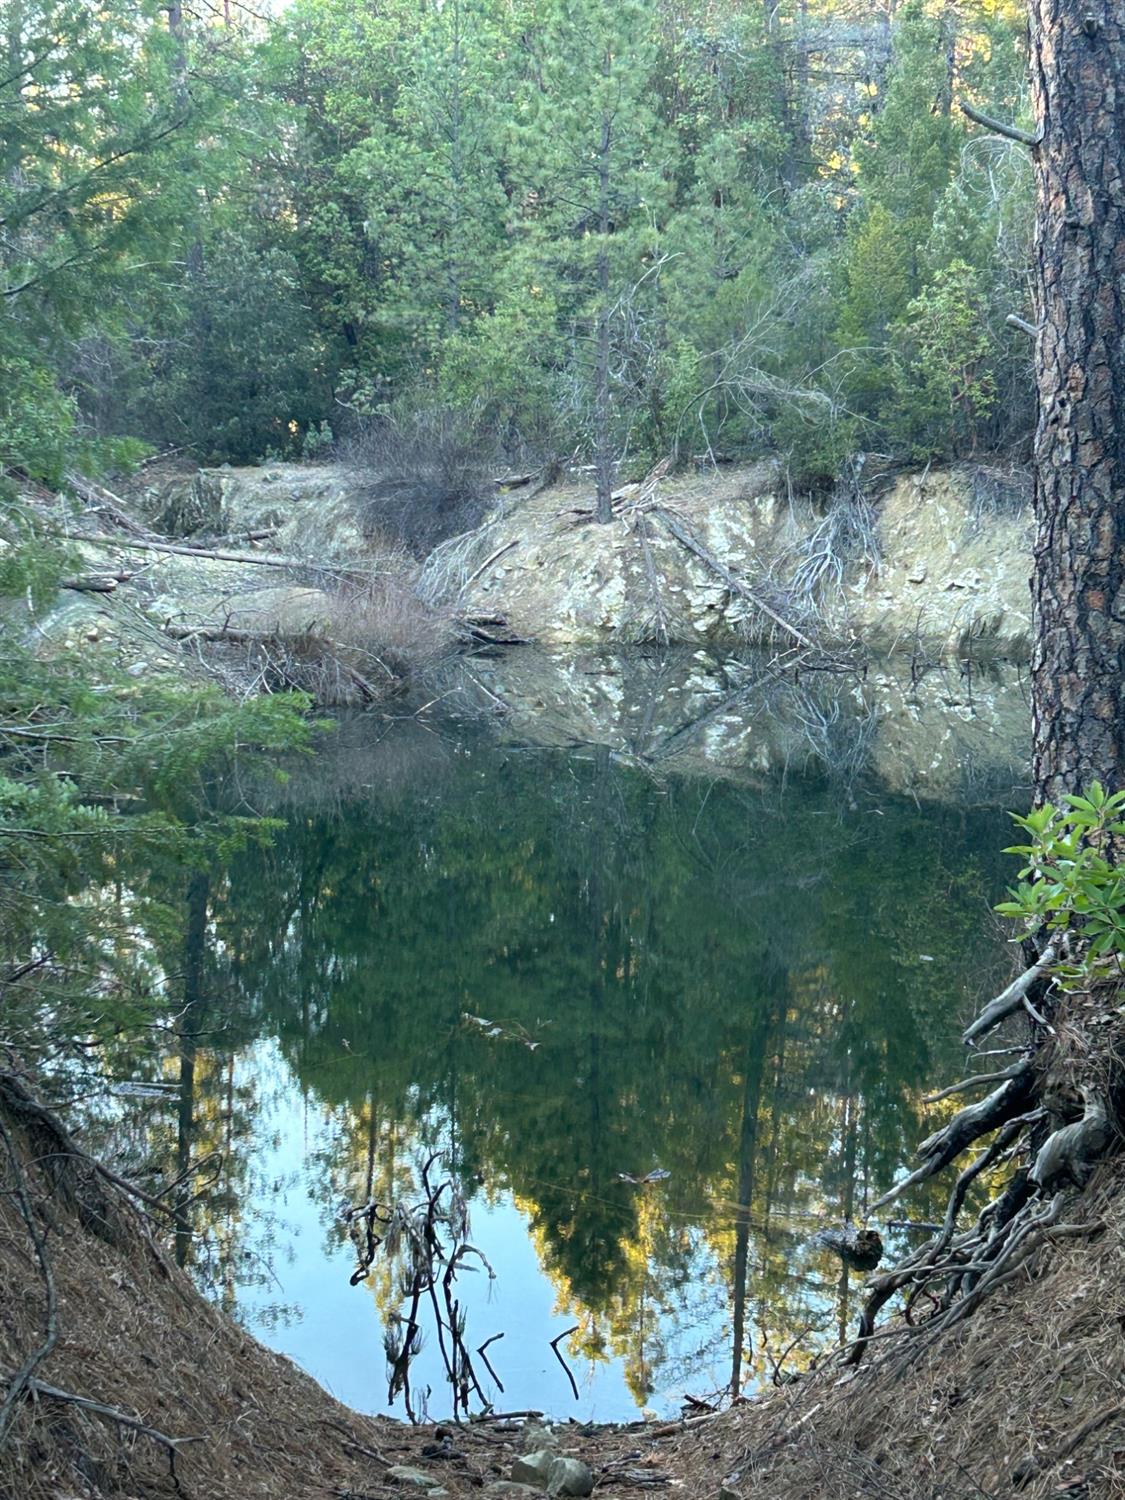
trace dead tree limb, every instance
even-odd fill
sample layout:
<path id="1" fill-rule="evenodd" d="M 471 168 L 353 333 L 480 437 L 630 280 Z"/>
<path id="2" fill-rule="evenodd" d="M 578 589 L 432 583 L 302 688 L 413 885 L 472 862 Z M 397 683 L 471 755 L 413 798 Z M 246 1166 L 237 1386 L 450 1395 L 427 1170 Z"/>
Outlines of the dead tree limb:
<path id="1" fill-rule="evenodd" d="M 26 1383 L 26 1389 L 36 1396 L 72 1405 L 104 1420 L 128 1429 L 164 1447 L 173 1466 L 175 1458 L 183 1445 L 203 1441 L 199 1436 L 172 1437 L 119 1408 L 64 1390 L 32 1377 Z M 12 1375 L 0 1369 L 0 1379 L 13 1380 Z"/>
<path id="2" fill-rule="evenodd" d="M 118 538 L 71 533 L 69 539 L 76 542 L 128 551 L 138 550 L 191 557 L 208 560 L 269 567 L 286 570 L 316 571 L 342 577 L 362 576 L 362 570 L 354 567 L 342 567 L 308 559 L 273 553 L 258 553 L 218 548 L 210 548 L 158 541 L 143 537 Z"/>
<path id="3" fill-rule="evenodd" d="M 978 110 L 963 100 L 958 103 L 961 111 L 971 120 L 994 133 L 1033 148 L 1039 145 L 1039 137 L 1031 132 L 996 119 Z"/>
<path id="4" fill-rule="evenodd" d="M 653 513 L 659 517 L 674 537 L 723 581 L 731 591 L 751 604 L 808 650 L 815 650 L 814 643 L 798 629 L 774 610 L 753 590 L 704 546 L 684 524 L 661 507 L 654 507 Z"/>
<path id="5" fill-rule="evenodd" d="M 1034 324 L 1014 313 L 1009 313 L 1005 319 L 1005 324 L 1023 332 L 1032 337 L 1037 336 L 1037 329 Z"/>
<path id="6" fill-rule="evenodd" d="M 566 1374 L 576 1401 L 580 1400 L 580 1395 L 578 1387 L 573 1375 L 563 1356 L 559 1350 L 558 1345 L 561 1340 L 578 1331 L 579 1324 L 561 1333 L 549 1342 L 555 1356 Z"/>

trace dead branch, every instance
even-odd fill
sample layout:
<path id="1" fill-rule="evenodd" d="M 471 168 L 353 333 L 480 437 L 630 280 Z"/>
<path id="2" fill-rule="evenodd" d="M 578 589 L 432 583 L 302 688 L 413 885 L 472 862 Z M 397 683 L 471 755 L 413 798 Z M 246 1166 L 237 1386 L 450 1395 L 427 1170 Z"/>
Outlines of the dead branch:
<path id="1" fill-rule="evenodd" d="M 1032 337 L 1037 336 L 1037 330 L 1034 324 L 1014 313 L 1009 313 L 1005 319 L 1006 325 L 1014 328 Z"/>
<path id="2" fill-rule="evenodd" d="M 32 1377 L 26 1381 L 26 1390 L 39 1397 L 69 1404 L 119 1426 L 135 1432 L 167 1449 L 171 1468 L 174 1473 L 174 1461 L 182 1445 L 202 1441 L 199 1436 L 172 1437 L 118 1408 L 59 1388 Z M 0 1379 L 11 1381 L 15 1378 L 8 1372 L 0 1370 Z"/>
<path id="3" fill-rule="evenodd" d="M 962 112 L 971 120 L 992 132 L 1030 147 L 1036 147 L 1040 141 L 1036 134 L 998 120 L 980 111 L 962 99 L 958 104 Z"/>
<path id="4" fill-rule="evenodd" d="M 804 634 L 778 614 L 697 539 L 684 524 L 661 507 L 655 507 L 653 513 L 661 519 L 675 538 L 713 572 L 736 594 L 745 599 L 795 639 L 808 650 L 815 649 L 814 645 Z"/>
<path id="5" fill-rule="evenodd" d="M 554 1354 L 566 1374 L 576 1401 L 580 1400 L 580 1395 L 578 1387 L 573 1375 L 558 1347 L 560 1341 L 578 1330 L 579 1324 L 561 1333 L 555 1338 L 549 1341 Z"/>
<path id="6" fill-rule="evenodd" d="M 146 537 L 131 537 L 127 539 L 81 534 L 71 536 L 70 540 L 128 551 L 140 550 L 231 563 L 269 567 L 286 570 L 315 571 L 341 577 L 362 577 L 362 570 L 354 567 L 345 567 L 277 553 L 258 553 L 156 541 Z"/>
<path id="7" fill-rule="evenodd" d="M 155 535 L 135 520 L 125 509 L 119 499 L 103 487 L 70 470 L 65 476 L 66 484 L 77 497 L 104 514 L 108 515 L 113 522 L 134 537 L 150 539 Z"/>
<path id="8" fill-rule="evenodd" d="M 504 1386 L 487 1355 L 486 1350 L 490 1345 L 504 1337 L 505 1333 L 501 1332 L 493 1335 L 477 1348 L 477 1352 L 501 1394 L 504 1394 Z"/>
<path id="9" fill-rule="evenodd" d="M 520 544 L 521 538 L 515 538 L 502 545 L 487 557 L 469 576 L 462 585 L 460 592 L 462 596 L 474 582 L 495 562 L 506 553 Z"/>

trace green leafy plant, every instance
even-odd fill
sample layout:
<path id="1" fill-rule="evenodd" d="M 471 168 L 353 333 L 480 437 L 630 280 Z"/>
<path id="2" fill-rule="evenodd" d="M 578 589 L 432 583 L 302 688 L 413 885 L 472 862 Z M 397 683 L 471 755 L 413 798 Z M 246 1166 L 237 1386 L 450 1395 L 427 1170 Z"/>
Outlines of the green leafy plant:
<path id="1" fill-rule="evenodd" d="M 1027 834 L 1029 842 L 1008 847 L 1007 851 L 1024 859 L 1017 885 L 1009 891 L 1010 899 L 996 905 L 998 913 L 1023 920 L 1028 930 L 1079 930 L 1087 941 L 1086 962 L 1125 951 L 1125 873 L 1114 860 L 1114 845 L 1125 837 L 1125 791 L 1109 793 L 1095 780 L 1084 795 L 1068 795 L 1062 808 L 1048 803 L 1024 816 L 1012 815 L 1016 824 Z"/>

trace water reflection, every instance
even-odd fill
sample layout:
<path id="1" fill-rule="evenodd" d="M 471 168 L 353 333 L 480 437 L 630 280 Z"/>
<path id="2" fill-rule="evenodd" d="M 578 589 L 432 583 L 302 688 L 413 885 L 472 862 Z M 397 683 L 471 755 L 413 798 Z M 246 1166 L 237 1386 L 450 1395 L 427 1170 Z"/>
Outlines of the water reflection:
<path id="1" fill-rule="evenodd" d="M 260 1327 L 298 1296 L 303 1319 L 269 1333 L 359 1406 L 384 1406 L 380 1322 L 402 1295 L 385 1262 L 354 1292 L 339 1204 L 416 1199 L 420 1164 L 435 1150 L 470 1192 L 474 1241 L 497 1264 L 500 1305 L 469 1292 L 470 1344 L 504 1332 L 492 1351 L 509 1403 L 574 1409 L 547 1339 L 576 1324 L 563 1348 L 581 1371 L 582 1415 L 621 1416 L 673 1406 L 681 1390 L 740 1389 L 766 1376 L 783 1350 L 797 1363 L 849 1327 L 858 1280 L 811 1242 L 819 1225 L 859 1218 L 889 1182 L 921 1133 L 918 1091 L 953 1062 L 957 1022 L 1004 956 L 986 915 L 1003 884 L 1006 820 L 997 800 L 920 802 L 849 760 L 846 778 L 791 752 L 782 777 L 768 757 L 708 776 L 651 773 L 655 744 L 764 732 L 765 719 L 733 710 L 661 728 L 662 706 L 624 754 L 603 735 L 558 747 L 544 706 L 537 742 L 497 664 L 473 664 L 509 712 L 493 726 L 428 716 L 405 724 L 355 719 L 275 797 L 289 820 L 270 848 L 249 847 L 182 889 L 186 1001 L 174 1054 L 161 1066 L 180 1086 L 175 1109 L 152 1104 L 119 1132 L 124 1147 L 180 1177 L 178 1249 L 193 1255 L 218 1292 Z M 436 1414 L 449 1409 L 433 1347 L 418 1362 Z M 223 1154 L 222 1191 L 200 1205 L 198 1162 Z M 869 701 L 852 683 L 841 738 Z M 799 736 L 776 707 L 770 734 Z M 992 746 L 994 771 L 1010 752 Z"/>

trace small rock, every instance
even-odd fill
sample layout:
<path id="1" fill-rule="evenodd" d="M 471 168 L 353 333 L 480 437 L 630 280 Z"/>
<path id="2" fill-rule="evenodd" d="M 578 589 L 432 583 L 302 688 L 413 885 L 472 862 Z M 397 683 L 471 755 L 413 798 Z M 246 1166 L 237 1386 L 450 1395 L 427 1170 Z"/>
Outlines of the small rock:
<path id="1" fill-rule="evenodd" d="M 920 566 L 907 573 L 906 577 L 908 582 L 912 584 L 921 584 L 926 581 L 927 573 L 925 566 Z"/>
<path id="2" fill-rule="evenodd" d="M 395 1465 L 386 1470 L 389 1477 L 403 1484 L 412 1485 L 430 1492 L 434 1489 L 434 1476 L 414 1467 L 406 1465 Z"/>
<path id="3" fill-rule="evenodd" d="M 549 1496 L 578 1497 L 590 1496 L 594 1487 L 594 1475 L 589 1465 L 580 1460 L 563 1456 L 554 1458 L 548 1471 L 547 1492 Z"/>
<path id="4" fill-rule="evenodd" d="M 535 1422 L 527 1422 L 522 1430 L 521 1437 L 522 1445 L 531 1450 L 539 1450 L 544 1449 L 557 1450 L 558 1444 L 558 1435 L 552 1427 Z"/>
<path id="5" fill-rule="evenodd" d="M 518 1458 L 514 1461 L 511 1472 L 511 1479 L 517 1483 L 534 1486 L 543 1489 L 547 1488 L 549 1471 L 557 1456 L 548 1449 L 538 1449 Z"/>
<path id="6" fill-rule="evenodd" d="M 509 1500 L 540 1500 L 543 1491 L 535 1486 L 507 1480 L 499 1480 L 490 1483 L 484 1487 L 483 1494 L 487 1496 L 505 1497 Z"/>

